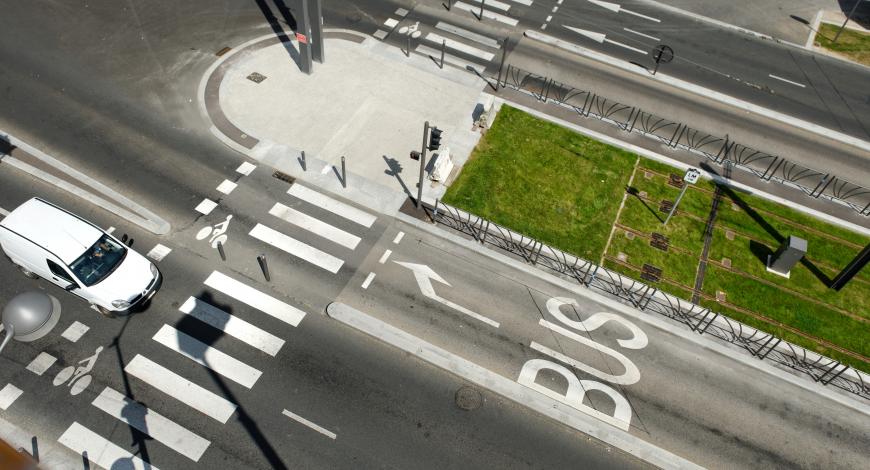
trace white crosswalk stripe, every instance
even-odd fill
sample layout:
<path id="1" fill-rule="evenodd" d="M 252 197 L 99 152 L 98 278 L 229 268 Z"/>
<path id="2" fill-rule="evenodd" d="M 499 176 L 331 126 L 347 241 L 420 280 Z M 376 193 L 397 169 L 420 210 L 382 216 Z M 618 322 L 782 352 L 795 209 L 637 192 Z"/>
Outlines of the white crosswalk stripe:
<path id="1" fill-rule="evenodd" d="M 518 20 L 491 11 L 484 8 L 482 17 L 491 19 L 511 26 L 515 26 L 518 24 Z M 476 16 L 480 11 L 480 7 L 462 2 L 455 2 L 454 7 L 474 13 Z"/>
<path id="2" fill-rule="evenodd" d="M 283 345 L 285 341 L 260 328 L 220 309 L 202 300 L 190 297 L 179 307 L 180 311 L 193 317 L 274 357 Z"/>
<path id="3" fill-rule="evenodd" d="M 287 191 L 288 194 L 341 217 L 361 225 L 369 229 L 377 218 L 373 215 L 325 195 L 307 187 L 297 183 L 292 185 Z"/>
<path id="4" fill-rule="evenodd" d="M 113 417 L 142 432 L 195 462 L 196 463 L 211 443 L 207 440 L 179 425 L 173 421 L 138 403 L 109 387 L 107 387 L 93 400 L 92 405 Z"/>
<path id="5" fill-rule="evenodd" d="M 352 250 L 356 248 L 361 238 L 337 228 L 320 220 L 303 213 L 280 203 L 276 203 L 269 211 L 270 214 L 283 220 Z"/>
<path id="6" fill-rule="evenodd" d="M 87 428 L 77 422 L 73 422 L 57 441 L 79 455 L 86 456 L 89 461 L 105 469 L 112 469 L 117 468 L 116 463 L 120 464 L 122 468 L 134 470 L 159 470 L 153 466 Z"/>
<path id="7" fill-rule="evenodd" d="M 206 280 L 205 284 L 250 306 L 293 326 L 297 326 L 305 316 L 305 312 L 278 300 L 262 292 L 215 270 Z"/>
<path id="8" fill-rule="evenodd" d="M 221 397 L 191 382 L 177 374 L 141 355 L 137 355 L 125 366 L 124 371 L 128 374 L 138 378 L 156 389 L 174 398 L 196 410 L 222 423 L 226 423 L 236 409 L 236 405 Z"/>
<path id="9" fill-rule="evenodd" d="M 484 8 L 488 7 L 500 10 L 505 11 L 505 12 L 509 10 L 511 5 L 497 0 L 486 0 L 484 4 Z M 481 2 L 481 0 L 468 0 L 473 3 L 478 5 L 478 9 Z"/>
<path id="10" fill-rule="evenodd" d="M 249 235 L 266 243 L 284 251 L 294 256 L 336 274 L 344 263 L 344 261 L 330 254 L 302 242 L 262 224 L 258 223 L 249 233 Z"/>
<path id="11" fill-rule="evenodd" d="M 444 61 L 446 64 L 450 64 L 466 70 L 470 68 L 476 69 L 480 72 L 484 71 L 485 66 L 477 63 L 468 61 L 454 56 L 450 54 L 445 54 Z M 440 61 L 440 51 L 424 45 L 419 45 L 415 50 L 416 52 L 430 56 L 433 60 Z"/>
<path id="12" fill-rule="evenodd" d="M 436 28 L 449 33 L 462 37 L 489 47 L 496 48 L 500 47 L 499 41 L 484 35 L 479 34 L 449 23 L 439 21 L 435 26 Z"/>
<path id="13" fill-rule="evenodd" d="M 163 345 L 231 380 L 250 389 L 261 376 L 262 372 L 232 357 L 225 353 L 210 346 L 187 334 L 177 330 L 171 326 L 164 324 L 152 339 Z"/>
<path id="14" fill-rule="evenodd" d="M 461 42 L 442 36 L 436 33 L 426 33 L 426 40 L 436 44 L 441 45 L 444 40 L 446 43 L 446 47 L 490 62 L 494 57 L 493 53 L 479 49 Z"/>

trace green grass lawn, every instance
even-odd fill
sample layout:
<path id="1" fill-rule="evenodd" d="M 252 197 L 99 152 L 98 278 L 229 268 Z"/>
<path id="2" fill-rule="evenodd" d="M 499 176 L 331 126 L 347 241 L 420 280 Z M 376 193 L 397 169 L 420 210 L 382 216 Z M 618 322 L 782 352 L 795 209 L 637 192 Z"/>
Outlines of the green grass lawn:
<path id="1" fill-rule="evenodd" d="M 840 35 L 836 43 L 832 43 L 832 40 L 841 26 L 823 23 L 820 26 L 814 42 L 816 46 L 822 47 L 845 57 L 853 61 L 866 65 L 870 65 L 870 34 L 868 34 L 848 29 L 844 29 Z"/>
<path id="2" fill-rule="evenodd" d="M 662 200 L 674 200 L 681 190 L 668 184 L 668 176 L 681 171 L 598 142 L 505 105 L 442 201 L 594 262 L 604 256 L 604 267 L 639 280 L 642 265 L 651 264 L 662 269 L 662 278 L 654 287 L 685 299 L 691 299 L 704 242 L 704 232 L 717 186 L 712 181 L 702 180 L 687 191 L 676 214 L 665 227 L 662 223 L 667 214 L 658 209 Z M 699 293 L 703 306 L 869 372 L 870 362 L 857 356 L 870 357 L 870 270 L 864 270 L 840 293 L 829 289 L 825 283 L 856 255 L 870 239 L 767 200 L 724 187 L 714 227 L 706 278 Z M 765 259 L 790 234 L 806 239 L 809 247 L 805 262 L 796 266 L 788 279 L 766 272 Z M 667 236 L 670 246 L 666 252 L 649 246 L 652 232 Z M 622 209 L 618 211 L 633 170 L 635 175 Z M 715 301 L 718 291 L 726 294 L 723 303 Z"/>

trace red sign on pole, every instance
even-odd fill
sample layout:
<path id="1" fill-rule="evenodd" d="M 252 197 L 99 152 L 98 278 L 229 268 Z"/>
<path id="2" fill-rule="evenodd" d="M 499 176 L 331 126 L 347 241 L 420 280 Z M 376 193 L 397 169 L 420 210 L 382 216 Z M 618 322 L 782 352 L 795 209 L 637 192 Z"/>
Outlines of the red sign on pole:
<path id="1" fill-rule="evenodd" d="M 303 44 L 307 44 L 307 38 L 304 34 L 297 32 L 296 32 L 295 36 L 299 43 Z"/>

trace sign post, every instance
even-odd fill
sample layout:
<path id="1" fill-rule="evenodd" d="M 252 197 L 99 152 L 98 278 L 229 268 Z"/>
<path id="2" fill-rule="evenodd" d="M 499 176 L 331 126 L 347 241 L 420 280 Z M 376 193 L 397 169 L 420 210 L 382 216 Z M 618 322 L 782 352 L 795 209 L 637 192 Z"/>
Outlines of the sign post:
<path id="1" fill-rule="evenodd" d="M 310 75 L 312 72 L 312 53 L 310 41 L 311 37 L 311 29 L 308 5 L 308 0 L 302 0 L 302 9 L 300 31 L 296 31 L 296 38 L 299 44 L 300 60 L 300 67 L 303 72 Z"/>
<path id="2" fill-rule="evenodd" d="M 653 49 L 652 54 L 655 64 L 652 75 L 655 75 L 658 69 L 660 63 L 668 63 L 672 61 L 674 57 L 674 52 L 672 48 L 666 45 L 662 45 L 660 44 Z"/>
<path id="3" fill-rule="evenodd" d="M 674 203 L 667 217 L 663 223 L 663 225 L 666 225 L 675 212 L 679 203 L 683 197 L 687 189 L 690 184 L 695 184 L 700 176 L 700 171 L 695 168 L 689 168 L 686 172 L 683 178 L 684 179 L 683 186 L 680 193 L 678 197 Z"/>

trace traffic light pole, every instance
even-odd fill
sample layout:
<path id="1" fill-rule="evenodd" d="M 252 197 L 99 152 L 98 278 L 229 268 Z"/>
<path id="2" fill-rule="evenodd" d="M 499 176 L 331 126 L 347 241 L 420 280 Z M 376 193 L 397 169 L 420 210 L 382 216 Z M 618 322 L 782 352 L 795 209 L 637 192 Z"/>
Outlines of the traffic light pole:
<path id="1" fill-rule="evenodd" d="M 429 129 L 429 122 L 425 121 L 424 128 L 422 146 L 420 158 L 420 167 L 419 174 L 418 191 L 416 205 L 418 211 L 422 210 L 422 198 L 425 164 L 428 145 Z"/>

